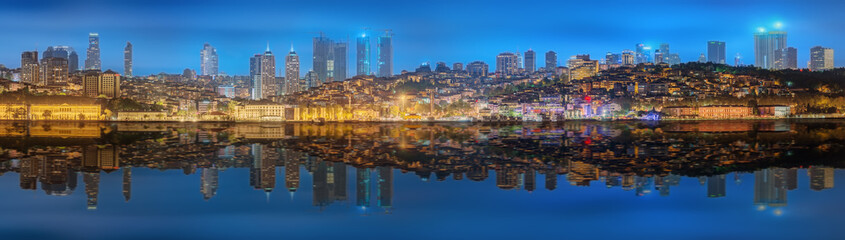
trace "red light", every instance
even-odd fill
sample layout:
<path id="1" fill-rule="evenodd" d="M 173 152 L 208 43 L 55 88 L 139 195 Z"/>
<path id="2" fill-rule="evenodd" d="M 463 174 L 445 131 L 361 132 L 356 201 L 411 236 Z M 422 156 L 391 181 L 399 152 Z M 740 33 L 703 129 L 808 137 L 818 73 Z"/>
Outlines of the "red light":
<path id="1" fill-rule="evenodd" d="M 591 97 L 589 96 L 585 96 L 584 100 L 587 102 L 590 102 L 591 101 Z"/>

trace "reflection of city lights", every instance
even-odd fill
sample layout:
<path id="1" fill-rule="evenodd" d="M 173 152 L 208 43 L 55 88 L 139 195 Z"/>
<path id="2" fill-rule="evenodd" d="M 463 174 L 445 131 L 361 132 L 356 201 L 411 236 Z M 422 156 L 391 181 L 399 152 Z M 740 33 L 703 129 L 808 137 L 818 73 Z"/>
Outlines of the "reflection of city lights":
<path id="1" fill-rule="evenodd" d="M 781 216 L 783 213 L 782 209 L 775 209 L 773 212 L 775 216 Z"/>
<path id="2" fill-rule="evenodd" d="M 757 207 L 757 210 L 759 211 L 763 211 L 767 208 L 766 207 L 765 205 L 761 205 Z"/>

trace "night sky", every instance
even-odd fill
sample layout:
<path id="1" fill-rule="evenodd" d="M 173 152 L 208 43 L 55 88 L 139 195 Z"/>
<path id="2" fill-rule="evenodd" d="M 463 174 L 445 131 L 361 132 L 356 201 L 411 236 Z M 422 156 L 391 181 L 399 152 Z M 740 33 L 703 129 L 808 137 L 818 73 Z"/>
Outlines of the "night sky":
<path id="1" fill-rule="evenodd" d="M 392 29 L 394 33 L 395 71 L 412 70 L 421 63 L 486 61 L 494 71 L 495 55 L 501 52 L 533 49 L 538 52 L 538 66 L 544 63 L 543 51 L 557 51 L 560 65 L 571 55 L 587 53 L 601 60 L 607 51 L 620 52 L 641 42 L 654 47 L 663 42 L 669 43 L 672 52 L 679 53 L 683 61 L 695 61 L 706 49 L 706 40 L 726 41 L 728 63 L 732 64 L 734 55 L 741 53 L 745 64 L 753 64 L 753 34 L 760 26 L 771 30 L 778 21 L 789 34 L 788 45 L 797 48 L 799 67 L 806 67 L 811 47 L 818 45 L 835 48 L 837 68 L 845 65 L 845 15 L 841 14 L 845 1 L 744 1 L 740 0 L 678 1 L 499 1 L 376 1 L 372 0 L 320 1 L 222 1 L 218 0 L 188 1 L 152 0 L 104 1 L 77 1 L 5 0 L 0 8 L 0 20 L 3 24 L 0 42 L 0 63 L 13 68 L 20 66 L 20 52 L 37 48 L 40 52 L 51 45 L 71 45 L 78 53 L 83 67 L 88 32 L 100 32 L 102 68 L 123 71 L 123 45 L 130 40 L 134 46 L 135 76 L 162 72 L 179 73 L 186 68 L 199 69 L 199 52 L 206 41 L 216 47 L 220 56 L 220 70 L 229 74 L 243 75 L 248 73 L 249 57 L 264 50 L 268 41 L 277 57 L 277 69 L 283 69 L 283 58 L 292 44 L 301 57 L 303 76 L 311 67 L 311 38 L 322 32 L 334 39 L 350 39 L 348 72 L 355 73 L 354 42 L 365 26 L 373 30 L 370 35 L 378 35 L 380 29 Z"/>

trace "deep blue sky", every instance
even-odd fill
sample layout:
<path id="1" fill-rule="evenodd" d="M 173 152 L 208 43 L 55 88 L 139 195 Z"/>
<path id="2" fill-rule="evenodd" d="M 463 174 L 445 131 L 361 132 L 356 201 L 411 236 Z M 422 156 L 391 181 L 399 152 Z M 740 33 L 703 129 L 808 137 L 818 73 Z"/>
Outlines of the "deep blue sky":
<path id="1" fill-rule="evenodd" d="M 641 42 L 655 47 L 662 42 L 670 43 L 672 52 L 679 53 L 683 61 L 694 61 L 704 51 L 708 40 L 726 41 L 728 62 L 732 63 L 735 53 L 742 53 L 746 64 L 753 64 L 753 33 L 759 27 L 773 28 L 774 22 L 781 22 L 789 35 L 788 44 L 798 49 L 800 67 L 805 67 L 811 46 L 820 45 L 834 48 L 838 52 L 845 48 L 845 14 L 841 14 L 845 1 L 744 1 L 740 0 L 678 1 L 498 1 L 387 1 L 383 0 L 307 1 L 224 1 L 216 0 L 170 1 L 166 0 L 84 1 L 4 0 L 0 9 L 3 36 L 0 40 L 0 63 L 13 68 L 20 66 L 20 52 L 38 47 L 39 51 L 51 45 L 69 45 L 77 49 L 83 66 L 88 32 L 100 32 L 103 67 L 122 71 L 123 46 L 130 40 L 135 48 L 135 76 L 161 72 L 176 73 L 185 68 L 199 69 L 199 51 L 205 41 L 217 48 L 220 55 L 220 70 L 230 74 L 247 74 L 249 56 L 263 51 L 268 40 L 276 56 L 285 55 L 292 43 L 302 58 L 302 75 L 311 68 L 311 38 L 321 31 L 333 38 L 350 38 L 349 72 L 354 73 L 354 38 L 366 27 L 373 29 L 390 29 L 394 30 L 395 71 L 412 70 L 424 61 L 465 62 L 482 60 L 494 66 L 495 55 L 500 52 L 533 49 L 539 53 L 551 50 L 558 52 L 560 64 L 570 55 L 588 53 L 600 59 L 609 51 L 619 52 Z M 836 53 L 836 66 L 845 66 L 845 53 Z M 277 56 L 277 68 L 282 68 L 283 60 Z M 538 65 L 544 61 L 542 54 L 538 54 Z"/>

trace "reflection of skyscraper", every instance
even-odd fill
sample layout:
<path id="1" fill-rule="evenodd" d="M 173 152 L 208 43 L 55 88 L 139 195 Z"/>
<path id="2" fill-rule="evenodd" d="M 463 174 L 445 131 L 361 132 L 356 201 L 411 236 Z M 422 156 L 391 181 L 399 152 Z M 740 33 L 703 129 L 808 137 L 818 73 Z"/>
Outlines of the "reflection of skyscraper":
<path id="1" fill-rule="evenodd" d="M 535 190 L 536 188 L 536 179 L 535 170 L 529 168 L 526 172 L 523 177 L 524 189 L 527 191 L 531 192 Z"/>
<path id="2" fill-rule="evenodd" d="M 474 181 L 482 181 L 488 178 L 488 171 L 486 166 L 482 165 L 471 165 L 467 173 L 467 178 Z"/>
<path id="3" fill-rule="evenodd" d="M 717 198 L 726 196 L 726 175 L 717 175 L 708 177 L 707 190 L 708 188 L 708 197 L 713 198 Z"/>
<path id="4" fill-rule="evenodd" d="M 393 187 L 393 171 L 392 167 L 379 166 L 376 169 L 378 173 L 377 179 L 378 189 L 377 195 L 378 201 L 378 206 L 384 208 L 387 212 L 392 207 Z"/>
<path id="5" fill-rule="evenodd" d="M 122 170 L 123 173 L 122 190 L 126 202 L 130 201 L 131 195 L 131 175 L 132 175 L 131 171 L 131 167 L 124 167 Z"/>
<path id="6" fill-rule="evenodd" d="M 41 160 L 35 157 L 28 157 L 20 160 L 20 168 L 19 172 L 20 182 L 20 189 L 33 190 L 37 189 L 37 181 L 39 173 L 41 166 Z"/>
<path id="7" fill-rule="evenodd" d="M 335 196 L 334 200 L 339 201 L 344 201 L 348 199 L 347 188 L 347 168 L 345 163 L 339 162 L 334 162 L 332 170 L 333 170 L 334 190 L 334 196 Z"/>
<path id="8" fill-rule="evenodd" d="M 787 189 L 780 187 L 779 188 L 777 183 L 783 181 L 784 176 L 780 174 L 776 174 L 776 169 L 766 169 L 755 172 L 754 199 L 754 205 L 779 206 L 786 206 L 787 202 Z"/>
<path id="9" fill-rule="evenodd" d="M 298 189 L 300 181 L 300 175 L 299 160 L 297 156 L 288 150 L 285 160 L 285 179 L 286 187 L 291 194 L 292 194 Z"/>
<path id="10" fill-rule="evenodd" d="M 203 200 L 208 200 L 214 196 L 218 187 L 218 180 L 219 170 L 215 167 L 208 168 L 203 168 L 200 170 L 201 178 L 201 187 L 200 191 L 203 196 Z"/>
<path id="11" fill-rule="evenodd" d="M 97 206 L 99 187 L 100 174 L 98 170 L 97 172 L 87 172 L 83 173 L 83 180 L 85 184 L 85 189 L 87 196 L 87 210 L 96 210 Z"/>
<path id="12" fill-rule="evenodd" d="M 515 168 L 503 165 L 495 169 L 496 177 L 496 183 L 499 188 L 508 190 L 517 188 L 518 180 L 518 174 Z"/>
<path id="13" fill-rule="evenodd" d="M 550 191 L 554 190 L 556 189 L 557 181 L 557 175 L 554 171 L 550 170 L 545 173 L 545 188 Z"/>
<path id="14" fill-rule="evenodd" d="M 368 168 L 362 168 L 357 168 L 356 173 L 356 206 L 366 207 L 370 206 L 370 172 Z"/>
<path id="15" fill-rule="evenodd" d="M 271 149 L 270 149 L 260 144 L 252 144 L 253 165 L 250 169 L 250 185 L 259 190 L 263 190 L 269 194 L 275 186 L 275 162 L 269 157 Z"/>
<path id="16" fill-rule="evenodd" d="M 825 190 L 826 189 L 830 189 L 834 187 L 834 169 L 831 167 L 816 166 L 812 166 L 808 169 L 808 173 L 810 180 L 810 189 L 817 191 Z"/>

